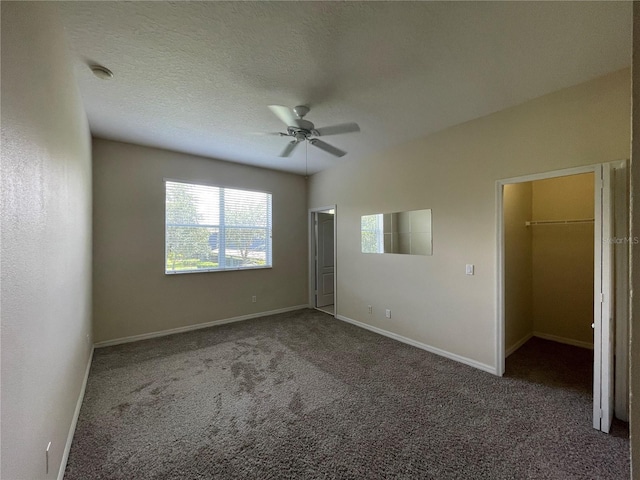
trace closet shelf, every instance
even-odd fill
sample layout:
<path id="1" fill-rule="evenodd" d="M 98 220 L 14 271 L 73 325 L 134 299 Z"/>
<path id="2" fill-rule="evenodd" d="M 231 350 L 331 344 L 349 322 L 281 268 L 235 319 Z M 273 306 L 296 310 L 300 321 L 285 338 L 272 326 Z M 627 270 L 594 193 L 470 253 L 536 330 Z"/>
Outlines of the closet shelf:
<path id="1" fill-rule="evenodd" d="M 577 224 L 594 223 L 594 219 L 573 219 L 569 220 L 549 220 L 527 221 L 525 223 L 526 226 L 547 225 L 562 225 Z"/>

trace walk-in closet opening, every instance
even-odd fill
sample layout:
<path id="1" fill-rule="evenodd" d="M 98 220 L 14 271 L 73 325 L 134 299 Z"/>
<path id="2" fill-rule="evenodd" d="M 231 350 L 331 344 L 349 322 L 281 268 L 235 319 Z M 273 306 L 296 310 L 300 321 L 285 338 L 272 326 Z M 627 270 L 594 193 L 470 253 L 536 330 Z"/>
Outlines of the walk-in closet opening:
<path id="1" fill-rule="evenodd" d="M 576 169 L 498 181 L 499 234 L 498 253 L 499 272 L 498 291 L 498 373 L 519 378 L 550 388 L 559 388 L 577 397 L 573 399 L 596 429 L 609 432 L 614 416 L 628 422 L 628 404 L 624 400 L 628 390 L 628 306 L 625 296 L 628 256 L 627 162 L 615 162 Z M 613 427 L 627 428 L 614 422 Z"/>
<path id="2" fill-rule="evenodd" d="M 594 262 L 594 173 L 581 174 L 506 185 L 504 190 L 505 260 L 505 342 L 507 356 L 514 352 L 533 336 L 555 342 L 593 350 Z"/>
<path id="3" fill-rule="evenodd" d="M 594 356 L 593 358 L 594 246 L 594 173 L 580 174 L 505 185 L 503 198 L 505 265 L 505 376 L 515 376 L 556 387 L 577 390 L 592 398 Z M 585 414 L 591 413 L 591 404 L 585 403 Z"/>

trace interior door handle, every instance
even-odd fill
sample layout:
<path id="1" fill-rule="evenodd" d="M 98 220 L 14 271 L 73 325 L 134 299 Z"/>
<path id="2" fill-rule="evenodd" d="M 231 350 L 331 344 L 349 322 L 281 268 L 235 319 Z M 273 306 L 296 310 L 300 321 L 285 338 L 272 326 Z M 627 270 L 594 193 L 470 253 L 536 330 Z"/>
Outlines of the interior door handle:
<path id="1" fill-rule="evenodd" d="M 592 329 L 595 329 L 595 323 L 592 323 L 591 326 Z"/>

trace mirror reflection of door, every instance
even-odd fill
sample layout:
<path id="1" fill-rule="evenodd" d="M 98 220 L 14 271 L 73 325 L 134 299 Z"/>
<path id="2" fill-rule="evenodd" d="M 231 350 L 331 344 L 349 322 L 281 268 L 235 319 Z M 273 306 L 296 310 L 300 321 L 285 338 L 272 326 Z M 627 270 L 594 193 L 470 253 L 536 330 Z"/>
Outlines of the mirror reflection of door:
<path id="1" fill-rule="evenodd" d="M 334 304 L 334 215 L 331 213 L 318 212 L 316 220 L 316 236 L 317 240 L 316 245 L 316 307 L 327 307 Z"/>

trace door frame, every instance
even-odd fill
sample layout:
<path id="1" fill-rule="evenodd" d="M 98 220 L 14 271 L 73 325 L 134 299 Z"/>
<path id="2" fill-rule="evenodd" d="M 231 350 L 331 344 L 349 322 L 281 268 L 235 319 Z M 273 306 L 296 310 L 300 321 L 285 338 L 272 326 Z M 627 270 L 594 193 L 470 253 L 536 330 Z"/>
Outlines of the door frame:
<path id="1" fill-rule="evenodd" d="M 594 240 L 596 244 L 612 237 L 614 224 L 611 192 L 603 189 L 603 181 L 611 187 L 610 178 L 614 168 L 626 169 L 627 160 L 618 161 L 552 171 L 503 179 L 496 181 L 496 207 L 497 243 L 496 270 L 497 274 L 496 323 L 496 375 L 503 376 L 505 371 L 505 282 L 504 207 L 504 185 L 514 184 L 559 177 L 590 173 L 594 173 L 595 181 Z M 623 278 L 624 272 L 615 272 L 607 278 L 602 277 L 602 271 L 612 271 L 611 256 L 612 249 L 610 242 L 605 250 L 594 248 L 594 392 L 596 380 L 596 369 L 600 370 L 601 358 L 597 358 L 596 352 L 603 353 L 611 349 L 609 342 L 609 333 L 602 331 L 602 316 L 611 310 L 614 295 L 619 294 L 620 283 L 616 282 L 616 292 L 610 290 L 615 278 Z M 593 422 L 595 428 L 600 429 L 600 419 L 604 405 L 603 399 L 594 397 Z M 605 295 L 599 316 L 595 309 L 601 305 L 595 297 L 597 288 L 603 292 L 609 291 L 610 295 Z M 615 393 L 610 389 L 611 385 L 605 385 L 599 380 L 600 391 L 605 391 L 611 396 Z M 626 350 L 624 345 L 616 345 L 616 354 Z M 615 322 L 622 320 L 627 323 L 626 319 L 615 318 Z M 616 324 L 617 328 L 625 327 L 621 324 Z M 628 205 L 625 213 L 628 217 Z M 612 359 L 614 352 L 609 352 Z M 624 373 L 618 371 L 616 376 Z M 595 344 L 599 341 L 599 349 Z"/>
<path id="2" fill-rule="evenodd" d="M 616 370 L 615 381 L 615 417 L 629 423 L 629 332 L 630 305 L 629 284 L 629 260 L 634 243 L 631 239 L 629 207 L 630 183 L 629 162 L 626 160 L 613 164 L 612 172 L 614 217 L 614 230 L 613 234 L 615 238 L 624 240 L 613 245 L 614 255 L 614 283 L 615 339 L 615 366 Z"/>
<path id="3" fill-rule="evenodd" d="M 309 248 L 308 253 L 309 266 L 308 270 L 309 274 L 308 281 L 309 290 L 308 291 L 308 304 L 309 308 L 316 309 L 316 291 L 315 286 L 317 265 L 316 260 L 317 231 L 316 226 L 317 213 L 332 210 L 334 211 L 333 217 L 334 227 L 334 318 L 338 313 L 338 303 L 337 280 L 338 271 L 337 254 L 337 205 L 331 205 L 327 206 L 309 209 L 308 240 L 308 244 Z"/>

